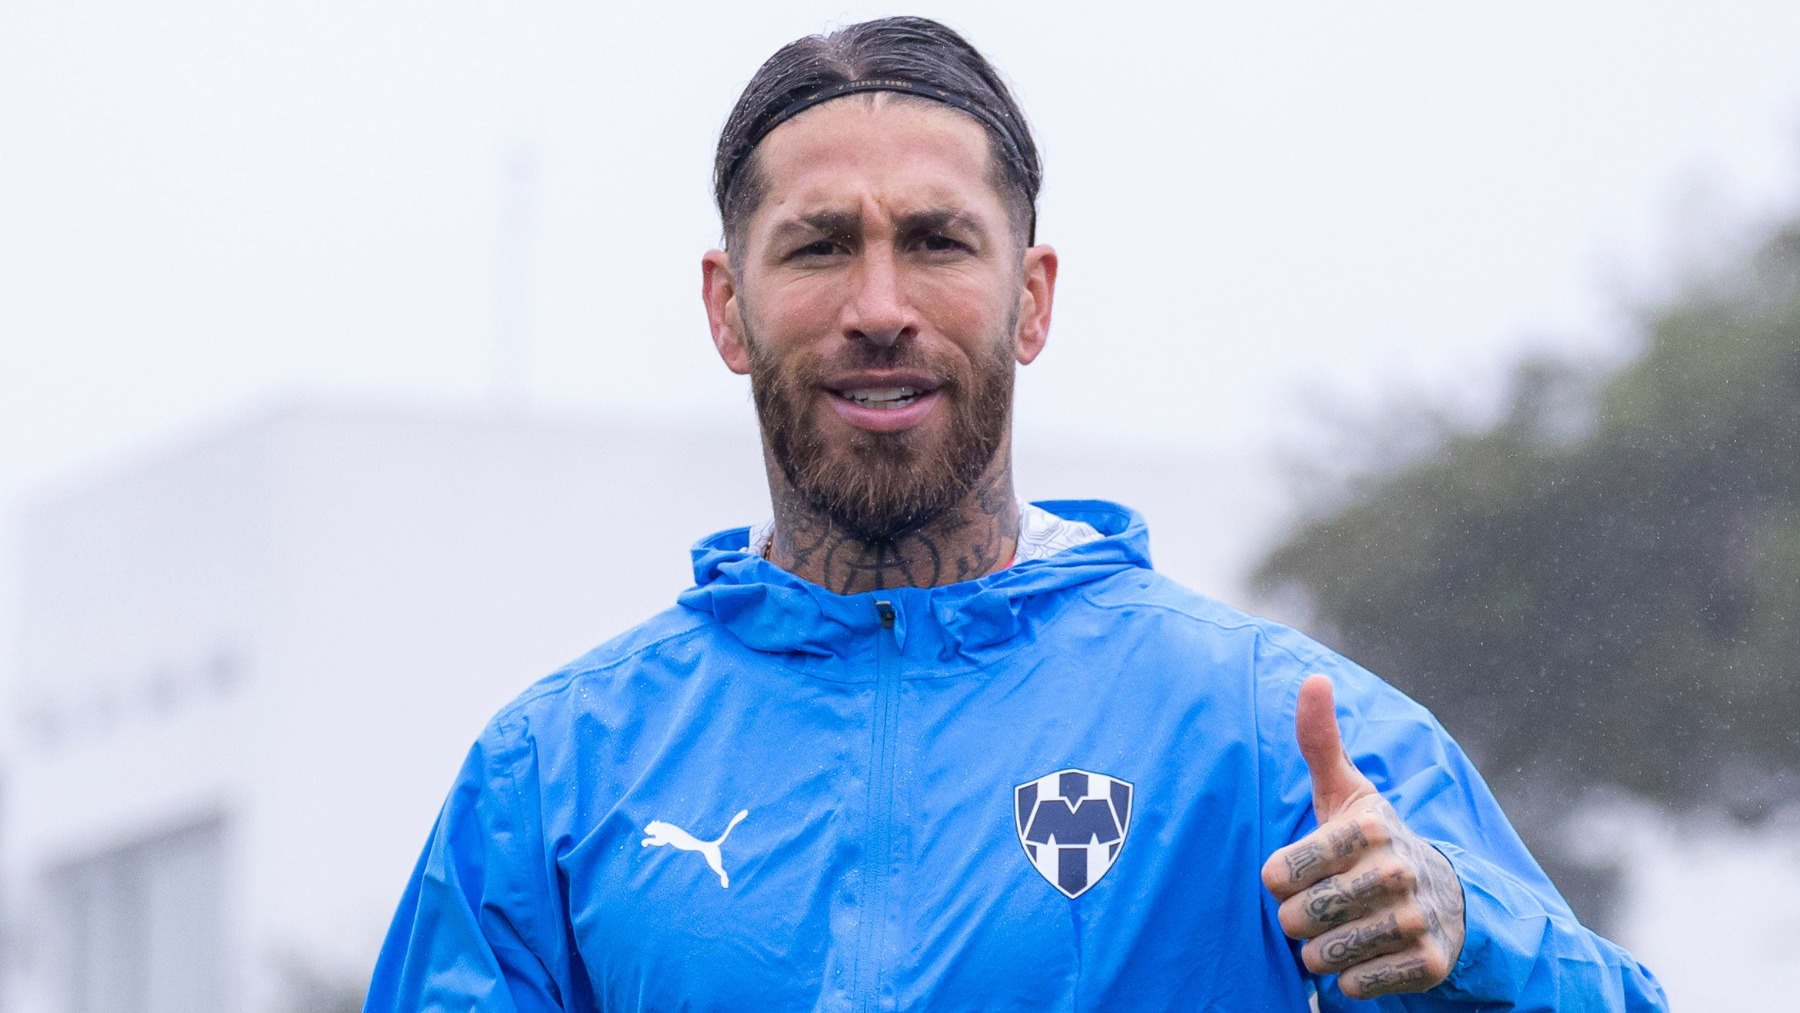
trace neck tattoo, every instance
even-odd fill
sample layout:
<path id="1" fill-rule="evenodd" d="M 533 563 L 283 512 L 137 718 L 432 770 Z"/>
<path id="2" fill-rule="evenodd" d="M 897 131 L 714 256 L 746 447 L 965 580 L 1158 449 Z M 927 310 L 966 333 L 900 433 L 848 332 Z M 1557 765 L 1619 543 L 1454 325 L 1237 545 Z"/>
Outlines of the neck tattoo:
<path id="1" fill-rule="evenodd" d="M 864 541 L 847 533 L 806 504 L 775 472 L 772 483 L 775 529 L 765 555 L 771 562 L 806 580 L 844 595 L 900 587 L 931 587 L 978 578 L 1004 567 L 1016 551 L 1020 521 L 1008 462 L 998 459 L 985 477 L 951 510 L 918 528 L 889 539 Z"/>

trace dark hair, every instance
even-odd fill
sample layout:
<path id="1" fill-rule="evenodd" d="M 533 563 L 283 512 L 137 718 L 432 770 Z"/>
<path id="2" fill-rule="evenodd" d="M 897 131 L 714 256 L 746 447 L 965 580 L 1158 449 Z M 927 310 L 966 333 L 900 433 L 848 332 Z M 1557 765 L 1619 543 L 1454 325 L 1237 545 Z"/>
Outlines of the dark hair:
<path id="1" fill-rule="evenodd" d="M 715 194 L 728 250 L 740 245 L 742 227 L 764 198 L 765 187 L 754 152 L 758 144 L 774 127 L 808 106 L 807 99 L 840 85 L 874 79 L 897 79 L 899 94 L 934 97 L 973 116 L 987 130 L 996 186 L 1007 205 L 1015 229 L 1028 243 L 1035 241 L 1035 203 L 1042 182 L 1038 153 L 1022 113 L 992 65 L 955 31 L 936 21 L 914 17 L 892 17 L 849 25 L 825 35 L 806 36 L 782 47 L 759 68 L 734 107 L 719 138 L 714 170 Z"/>

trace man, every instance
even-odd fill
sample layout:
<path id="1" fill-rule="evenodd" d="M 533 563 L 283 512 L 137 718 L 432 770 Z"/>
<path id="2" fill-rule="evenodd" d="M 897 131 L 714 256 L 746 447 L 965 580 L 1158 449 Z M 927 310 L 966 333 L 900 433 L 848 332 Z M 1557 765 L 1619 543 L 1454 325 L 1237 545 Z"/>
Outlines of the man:
<path id="1" fill-rule="evenodd" d="M 1358 1009 L 1482 1009 L 1663 1009 L 1657 983 L 1623 951 L 1582 928 L 1515 836 L 1473 767 L 1428 714 L 1377 679 L 1301 636 L 1187 592 L 1150 570 L 1142 521 L 1128 509 L 1096 501 L 1019 505 L 1010 478 L 1012 371 L 1042 350 L 1050 323 L 1058 257 L 1035 240 L 1036 148 L 995 71 L 958 36 L 932 21 L 890 18 L 795 42 L 774 55 L 745 90 L 720 139 L 715 178 L 726 244 L 703 258 L 703 297 L 720 357 L 753 381 L 774 510 L 772 523 L 711 536 L 695 549 L 696 585 L 671 609 L 534 686 L 496 718 L 474 748 L 403 899 L 376 972 L 367 1010 L 967 1010 Z"/>

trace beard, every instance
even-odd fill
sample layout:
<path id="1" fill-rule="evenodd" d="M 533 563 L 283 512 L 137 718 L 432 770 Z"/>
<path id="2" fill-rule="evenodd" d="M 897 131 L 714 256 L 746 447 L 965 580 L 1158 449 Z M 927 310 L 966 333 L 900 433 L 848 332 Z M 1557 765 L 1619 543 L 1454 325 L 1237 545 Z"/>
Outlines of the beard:
<path id="1" fill-rule="evenodd" d="M 754 401 L 767 448 L 791 488 L 807 506 L 853 538 L 865 543 L 890 542 L 934 522 L 969 495 L 1006 440 L 1015 379 L 1009 337 L 1016 328 L 1016 313 L 1002 334 L 990 335 L 983 354 L 966 362 L 948 356 L 937 362 L 908 339 L 884 348 L 865 341 L 852 342 L 833 360 L 776 359 L 753 334 L 747 334 Z M 949 414 L 948 424 L 932 431 L 873 432 L 857 428 L 829 437 L 817 419 L 818 401 L 834 396 L 822 386 L 829 376 L 853 369 L 908 369 L 941 379 L 937 392 Z"/>

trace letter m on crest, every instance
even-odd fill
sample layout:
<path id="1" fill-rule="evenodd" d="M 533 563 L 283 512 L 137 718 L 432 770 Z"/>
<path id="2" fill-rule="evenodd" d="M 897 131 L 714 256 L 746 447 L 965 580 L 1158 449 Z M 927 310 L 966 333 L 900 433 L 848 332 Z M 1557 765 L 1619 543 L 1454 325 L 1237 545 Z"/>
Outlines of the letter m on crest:
<path id="1" fill-rule="evenodd" d="M 1061 892 L 1072 899 L 1086 892 L 1112 867 L 1121 850 L 1130 827 L 1133 784 L 1117 778 L 1078 769 L 1064 769 L 1015 786 L 1015 812 L 1017 835 L 1032 866 Z"/>

